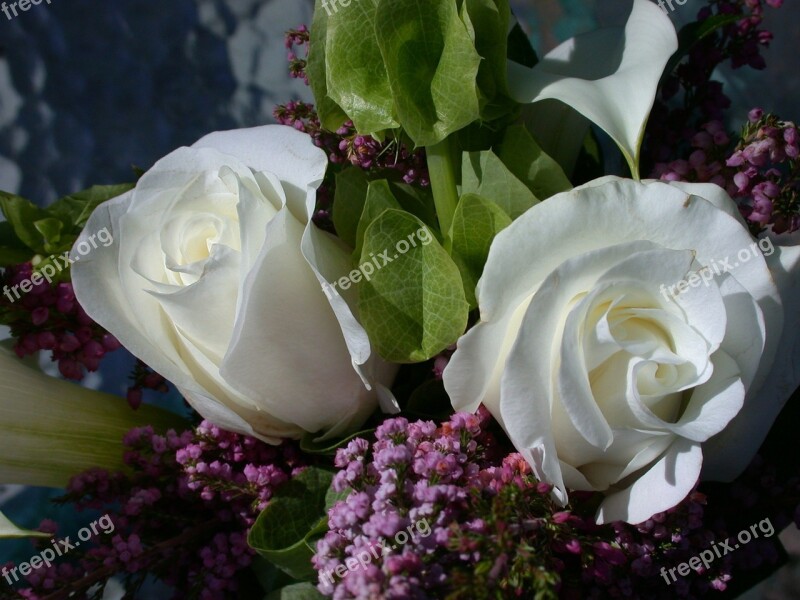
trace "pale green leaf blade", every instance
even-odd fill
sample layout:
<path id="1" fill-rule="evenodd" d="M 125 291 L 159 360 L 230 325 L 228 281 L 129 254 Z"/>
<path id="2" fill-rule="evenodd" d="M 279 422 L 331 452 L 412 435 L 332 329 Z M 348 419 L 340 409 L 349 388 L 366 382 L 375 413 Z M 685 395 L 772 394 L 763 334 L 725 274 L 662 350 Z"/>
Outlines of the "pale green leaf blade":
<path id="1" fill-rule="evenodd" d="M 362 322 L 379 354 L 388 361 L 399 363 L 423 362 L 434 356 L 456 341 L 467 327 L 468 308 L 458 267 L 422 222 L 411 214 L 391 209 L 385 211 L 370 225 L 365 234 L 361 263 L 377 260 L 382 266 L 360 285 L 360 311 Z"/>
<path id="2" fill-rule="evenodd" d="M 518 125 L 508 128 L 498 150 L 498 156 L 503 163 L 518 179 L 524 183 L 539 200 L 544 200 L 558 193 L 571 190 L 573 186 L 559 164 L 542 150 L 524 126 Z"/>
<path id="3" fill-rule="evenodd" d="M 94 209 L 102 203 L 121 195 L 133 189 L 134 183 L 113 185 L 95 186 L 60 199 L 47 208 L 47 212 L 57 217 L 65 223 L 69 223 L 79 228 L 84 227 Z"/>
<path id="4" fill-rule="evenodd" d="M 491 150 L 482 152 L 464 153 L 462 161 L 462 194 L 477 194 L 492 201 L 513 220 L 517 218 L 534 205 L 538 203 L 538 199 L 503 163 Z"/>
<path id="5" fill-rule="evenodd" d="M 347 120 L 347 116 L 333 99 L 329 95 L 327 84 L 326 64 L 327 56 L 326 48 L 327 40 L 328 18 L 327 12 L 322 5 L 322 0 L 316 0 L 314 13 L 310 35 L 309 53 L 306 71 L 312 91 L 314 95 L 317 112 L 322 126 L 330 131 L 335 131 Z"/>
<path id="6" fill-rule="evenodd" d="M 351 247 L 355 247 L 357 243 L 357 234 L 359 222 L 365 205 L 369 182 L 364 172 L 360 169 L 354 167 L 345 169 L 336 175 L 336 186 L 332 214 L 333 222 L 338 236 Z"/>
<path id="7" fill-rule="evenodd" d="M 512 219 L 495 203 L 476 194 L 464 194 L 461 199 L 455 213 L 450 238 L 452 245 L 453 256 L 462 276 L 467 300 L 473 308 L 477 306 L 475 290 L 486 262 L 491 244 L 497 234 L 511 224 Z"/>
<path id="8" fill-rule="evenodd" d="M 387 180 L 378 180 L 369 182 L 366 199 L 358 225 L 357 230 L 354 257 L 358 258 L 361 254 L 365 232 L 370 225 L 386 210 L 391 209 L 400 209 L 401 207 L 395 198 Z"/>
<path id="9" fill-rule="evenodd" d="M 324 600 L 325 598 L 316 588 L 313 584 L 304 581 L 303 583 L 293 584 L 272 592 L 266 596 L 265 600 Z"/>
<path id="10" fill-rule="evenodd" d="M 331 472 L 315 467 L 309 467 L 278 489 L 265 509 L 258 517 L 248 536 L 248 542 L 259 554 L 295 579 L 308 581 L 316 574 L 311 563 L 313 538 L 326 529 L 327 517 L 325 513 L 326 498 L 333 479 Z"/>

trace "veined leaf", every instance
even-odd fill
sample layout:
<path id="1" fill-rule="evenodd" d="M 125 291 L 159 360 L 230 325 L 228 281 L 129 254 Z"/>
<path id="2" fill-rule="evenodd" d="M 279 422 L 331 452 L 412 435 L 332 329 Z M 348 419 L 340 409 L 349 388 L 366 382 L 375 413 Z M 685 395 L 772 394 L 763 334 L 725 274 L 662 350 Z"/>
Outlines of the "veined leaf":
<path id="1" fill-rule="evenodd" d="M 417 217 L 400 210 L 390 209 L 383 212 L 366 230 L 360 264 L 375 261 L 381 265 L 369 277 L 365 276 L 360 286 L 360 311 L 362 322 L 379 354 L 388 361 L 399 363 L 422 362 L 434 356 L 456 341 L 467 327 L 468 306 L 458 268 L 430 231 Z"/>

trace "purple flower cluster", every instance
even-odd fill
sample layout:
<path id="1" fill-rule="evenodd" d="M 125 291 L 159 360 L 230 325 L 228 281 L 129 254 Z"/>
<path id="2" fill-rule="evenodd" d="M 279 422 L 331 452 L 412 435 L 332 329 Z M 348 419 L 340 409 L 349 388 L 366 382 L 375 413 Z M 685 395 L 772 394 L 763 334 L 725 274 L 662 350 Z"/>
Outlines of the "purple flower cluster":
<path id="1" fill-rule="evenodd" d="M 517 598 L 522 591 L 542 590 L 553 594 L 570 568 L 571 578 L 607 579 L 614 568 L 627 560 L 620 549 L 597 535 L 601 529 L 588 519 L 558 506 L 551 498 L 552 486 L 535 481 L 525 460 L 518 454 L 510 454 L 497 466 L 488 466 L 482 444 L 490 440 L 483 431 L 490 418 L 484 411 L 480 416 L 458 413 L 440 427 L 430 421 L 409 422 L 403 418 L 388 419 L 378 428 L 374 444 L 359 438 L 337 452 L 336 465 L 339 469 L 333 484 L 336 491 L 350 494 L 329 510 L 329 531 L 318 543 L 313 563 L 319 574 L 318 590 L 336 600 L 377 598 L 495 598 L 501 592 Z M 605 527 L 608 539 L 613 542 L 613 529 Z"/>
<path id="2" fill-rule="evenodd" d="M 380 598 L 445 598 L 477 600 L 501 597 L 584 598 L 688 598 L 712 595 L 726 590 L 735 574 L 777 562 L 775 539 L 756 539 L 730 555 L 724 555 L 686 577 L 665 580 L 665 574 L 753 524 L 745 520 L 771 518 L 777 533 L 794 519 L 800 523 L 800 476 L 782 484 L 774 469 L 757 459 L 743 477 L 731 486 L 712 487 L 710 507 L 705 493 L 695 490 L 679 505 L 640 524 L 595 525 L 593 517 L 599 494 L 572 491 L 570 505 L 562 508 L 551 498 L 552 485 L 537 482 L 523 457 L 513 453 L 498 461 L 487 459 L 486 449 L 500 445 L 486 435 L 491 418 L 483 411 L 477 415 L 457 414 L 444 424 L 395 418 L 386 421 L 377 429 L 373 443 L 359 437 L 337 452 L 334 489 L 345 496 L 329 510 L 329 530 L 319 542 L 313 560 L 321 593 L 336 600 Z"/>
<path id="3" fill-rule="evenodd" d="M 100 470 L 91 470 L 73 478 L 63 501 L 74 503 L 79 510 L 90 509 L 108 513 L 115 528 L 111 534 L 97 538 L 93 547 L 71 553 L 67 562 L 36 570 L 27 578 L 28 589 L 17 592 L 21 598 L 39 599 L 63 590 L 81 592 L 116 575 L 122 575 L 129 591 L 137 589 L 147 576 L 154 576 L 172 587 L 176 598 L 219 600 L 235 596 L 240 587 L 242 572 L 250 567 L 255 553 L 247 544 L 248 531 L 277 488 L 303 468 L 296 445 L 271 446 L 252 438 L 226 432 L 204 421 L 196 430 L 158 435 L 149 427 L 132 430 L 125 437 L 127 473 L 111 473 Z"/>
<path id="4" fill-rule="evenodd" d="M 755 108 L 749 113 L 749 122 L 744 128 L 735 149 L 731 154 L 729 137 L 720 121 L 707 122 L 692 140 L 692 152 L 688 159 L 656 164 L 654 175 L 665 181 L 711 182 L 724 188 L 739 204 L 742 214 L 753 226 L 756 233 L 770 225 L 776 233 L 794 232 L 800 228 L 800 136 L 795 123 L 782 121 L 774 115 L 765 115 L 763 109 Z"/>
<path id="5" fill-rule="evenodd" d="M 309 40 L 309 31 L 306 25 L 302 25 L 295 29 L 290 30 L 286 33 L 285 40 L 285 46 L 287 49 L 287 59 L 290 65 L 289 71 L 292 78 L 301 79 L 308 85 L 309 81 L 306 71 Z M 300 51 L 304 51 L 303 58 L 297 56 Z"/>
<path id="6" fill-rule="evenodd" d="M 371 136 L 359 135 L 350 120 L 335 132 L 324 130 L 312 105 L 304 102 L 293 101 L 276 107 L 273 114 L 279 124 L 291 126 L 310 135 L 317 146 L 325 150 L 331 163 L 335 165 L 351 164 L 374 174 L 399 174 L 405 183 L 419 185 L 425 188 L 429 183 L 424 150 L 411 151 L 401 140 L 390 139 L 385 142 L 380 142 Z"/>
<path id="7" fill-rule="evenodd" d="M 66 378 L 80 381 L 87 371 L 92 372 L 98 369 L 102 358 L 108 353 L 122 347 L 117 339 L 94 322 L 86 313 L 76 300 L 72 284 L 68 282 L 48 282 L 40 278 L 35 284 L 31 279 L 34 272 L 31 262 L 6 268 L 2 276 L 2 284 L 9 287 L 9 293 L 0 296 L 0 309 L 3 313 L 3 322 L 10 326 L 12 335 L 16 340 L 14 351 L 21 357 L 32 355 L 43 350 L 51 352 L 53 361 L 57 362 L 60 373 Z M 12 289 L 25 281 L 33 284 L 30 292 L 17 298 Z"/>
<path id="8" fill-rule="evenodd" d="M 734 170 L 730 192 L 734 198 L 742 198 L 741 210 L 747 219 L 762 228 L 770 225 L 777 234 L 800 230 L 800 136 L 794 123 L 781 121 L 773 115 L 765 115 L 763 110 L 755 109 L 750 112 L 749 120 L 736 151 L 727 161 L 726 165 Z"/>
<path id="9" fill-rule="evenodd" d="M 445 547 L 451 536 L 449 525 L 467 510 L 471 482 L 476 482 L 480 467 L 478 460 L 478 438 L 481 432 L 480 419 L 473 415 L 457 414 L 441 428 L 430 422 L 408 422 L 405 418 L 388 419 L 376 431 L 377 441 L 371 446 L 365 439 L 355 439 L 337 453 L 335 463 L 339 470 L 332 485 L 337 492 L 352 491 L 345 500 L 334 505 L 329 512 L 329 531 L 318 544 L 314 564 L 320 575 L 319 591 L 336 599 L 379 597 L 400 599 L 426 597 L 425 592 L 444 588 L 448 579 L 445 561 L 431 561 L 425 559 Z M 342 568 L 363 552 L 372 557 L 374 547 L 381 548 L 381 554 L 360 568 L 349 571 L 341 578 Z M 414 535 L 404 544 L 390 549 L 385 544 L 395 545 L 392 539 L 410 528 L 411 532 L 424 530 L 429 535 Z M 477 520 L 467 526 L 481 527 Z"/>
<path id="10" fill-rule="evenodd" d="M 755 69 L 763 69 L 766 65 L 760 50 L 768 47 L 773 38 L 772 33 L 762 28 L 765 6 L 780 8 L 784 0 L 711 0 L 698 14 L 698 21 L 703 22 L 717 15 L 743 15 L 741 19 L 700 40 L 691 50 L 688 57 L 671 74 L 667 74 L 652 112 L 644 145 L 644 156 L 649 165 L 645 165 L 648 172 L 653 165 L 670 161 L 675 156 L 684 154 L 702 124 L 714 121 L 724 121 L 725 113 L 732 101 L 724 94 L 722 83 L 710 80 L 716 68 L 728 61 L 733 68 L 748 66 Z"/>
<path id="11" fill-rule="evenodd" d="M 698 183 L 713 183 L 724 188 L 728 188 L 730 183 L 725 171 L 726 157 L 730 147 L 730 137 L 721 121 L 712 121 L 702 125 L 700 131 L 694 135 L 691 141 L 692 152 L 687 160 L 681 159 L 674 160 L 668 163 L 657 163 L 654 172 L 654 176 L 664 181 L 686 181 Z"/>

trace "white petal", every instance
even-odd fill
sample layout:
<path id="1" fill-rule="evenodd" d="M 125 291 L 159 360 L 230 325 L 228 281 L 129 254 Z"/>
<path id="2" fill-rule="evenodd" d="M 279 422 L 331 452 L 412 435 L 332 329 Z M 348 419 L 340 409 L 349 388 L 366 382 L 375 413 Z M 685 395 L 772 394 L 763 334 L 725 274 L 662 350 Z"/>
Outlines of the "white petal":
<path id="1" fill-rule="evenodd" d="M 192 147 L 199 148 L 212 148 L 234 157 L 254 170 L 273 173 L 283 182 L 293 187 L 295 192 L 299 192 L 304 201 L 307 187 L 316 187 L 323 179 L 327 166 L 327 157 L 324 151 L 315 146 L 310 136 L 291 127 L 279 125 L 269 125 L 253 128 L 211 133 L 197 141 Z M 304 212 L 302 208 L 298 212 Z"/>
<path id="2" fill-rule="evenodd" d="M 492 244 L 484 273 L 476 289 L 483 322 L 501 319 L 506 311 L 512 311 L 534 292 L 551 271 L 568 259 L 604 247 L 645 239 L 666 248 L 695 251 L 698 262 L 705 264 L 736 256 L 740 250 L 749 248 L 754 240 L 738 220 L 703 199 L 663 183 L 644 184 L 629 180 L 610 177 L 557 195 L 533 207 L 498 235 Z M 765 315 L 774 319 L 776 324 L 781 321 L 780 297 L 763 257 L 755 257 L 740 265 L 733 274 L 746 290 L 756 299 Z M 576 236 L 576 226 L 586 225 Z"/>
<path id="3" fill-rule="evenodd" d="M 265 411 L 284 421 L 297 424 L 307 431 L 315 432 L 335 427 L 342 422 L 353 423 L 364 420 L 377 405 L 376 393 L 368 391 L 353 368 L 341 329 L 319 283 L 300 252 L 300 241 L 305 227 L 285 208 L 268 225 L 267 242 L 255 267 L 248 276 L 242 295 L 243 299 L 229 349 L 220 371 L 225 380 L 245 397 L 257 399 Z"/>
<path id="4" fill-rule="evenodd" d="M 727 481 L 734 479 L 744 470 L 767 435 L 773 423 L 788 399 L 800 384 L 800 345 L 798 338 L 800 324 L 800 246 L 776 247 L 774 252 L 767 260 L 780 291 L 787 320 L 782 331 L 767 329 L 767 343 L 774 347 L 774 361 L 764 353 L 765 364 L 772 367 L 767 373 L 763 386 L 751 388 L 741 412 L 724 431 L 704 444 L 706 457 L 703 473 L 703 479 Z M 765 311 L 765 319 L 770 317 L 769 312 Z"/>
<path id="5" fill-rule="evenodd" d="M 180 389 L 180 391 L 193 408 L 207 420 L 224 430 L 254 437 L 271 444 L 279 444 L 284 439 L 289 438 L 298 439 L 305 433 L 299 426 L 283 423 L 262 411 L 247 409 L 238 405 L 227 406 L 203 393 L 195 391 Z"/>
<path id="6" fill-rule="evenodd" d="M 607 496 L 600 505 L 596 517 L 597 523 L 602 524 L 620 520 L 635 524 L 641 523 L 653 515 L 674 507 L 685 498 L 697 482 L 703 459 L 700 445 L 683 439 L 678 439 L 673 443 L 660 460 L 651 467 L 630 486 Z"/>
<path id="7" fill-rule="evenodd" d="M 162 322 L 163 314 L 156 300 L 138 286 L 127 286 L 119 282 L 133 274 L 127 264 L 119 265 L 119 254 L 124 241 L 119 225 L 120 219 L 129 210 L 133 197 L 133 191 L 99 205 L 92 214 L 83 231 L 76 242 L 76 246 L 97 232 L 105 229 L 111 234 L 113 242 L 107 246 L 100 245 L 71 266 L 71 275 L 77 300 L 94 320 L 117 337 L 129 351 L 176 385 L 190 389 L 197 387 L 174 349 L 174 344 Z M 79 254 L 73 251 L 73 258 L 77 258 Z"/>
<path id="8" fill-rule="evenodd" d="M 521 102 L 536 102 L 547 99 L 560 100 L 588 118 L 609 134 L 619 146 L 631 167 L 634 177 L 638 177 L 639 152 L 646 122 L 654 102 L 658 84 L 668 60 L 678 48 L 677 34 L 668 16 L 653 3 L 646 0 L 634 0 L 632 12 L 624 29 L 609 29 L 596 31 L 570 39 L 552 51 L 531 70 L 510 62 L 509 83 L 513 96 Z"/>

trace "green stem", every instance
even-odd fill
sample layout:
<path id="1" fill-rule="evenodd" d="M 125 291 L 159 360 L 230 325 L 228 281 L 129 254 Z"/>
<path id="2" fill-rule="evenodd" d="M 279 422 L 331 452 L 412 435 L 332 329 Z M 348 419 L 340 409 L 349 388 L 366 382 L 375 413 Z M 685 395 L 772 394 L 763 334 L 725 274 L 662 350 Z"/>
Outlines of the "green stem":
<path id="1" fill-rule="evenodd" d="M 450 137 L 437 144 L 426 148 L 428 169 L 437 213 L 441 230 L 444 237 L 448 238 L 454 215 L 458 202 L 458 196 L 455 157 L 453 138 Z"/>

